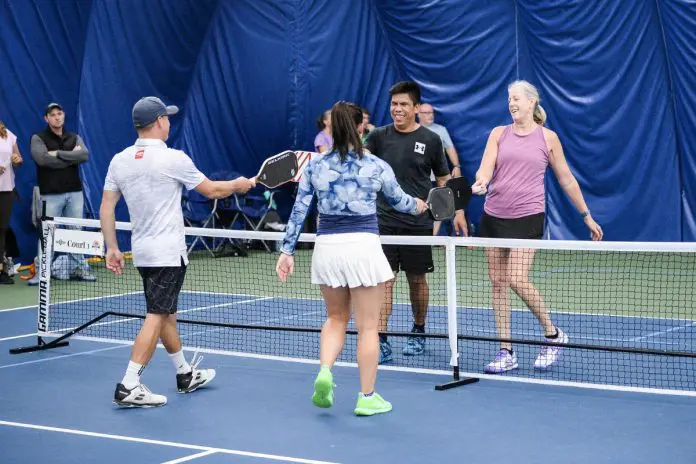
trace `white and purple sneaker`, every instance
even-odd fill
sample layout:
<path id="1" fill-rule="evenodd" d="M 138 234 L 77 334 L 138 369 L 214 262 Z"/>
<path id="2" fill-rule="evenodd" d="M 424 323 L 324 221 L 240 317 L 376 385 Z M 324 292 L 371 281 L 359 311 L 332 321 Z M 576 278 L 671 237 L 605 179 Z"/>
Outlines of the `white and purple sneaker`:
<path id="1" fill-rule="evenodd" d="M 492 374 L 501 373 L 515 369 L 518 367 L 518 363 L 517 358 L 515 353 L 511 353 L 505 349 L 500 349 L 496 355 L 493 361 L 486 366 L 484 372 Z"/>
<path id="2" fill-rule="evenodd" d="M 550 368 L 558 359 L 563 349 L 563 346 L 542 346 L 539 354 L 535 361 L 534 366 L 535 369 L 544 370 Z M 555 339 L 546 338 L 546 342 L 555 343 L 561 345 L 569 343 L 569 336 L 558 328 L 557 327 L 558 335 Z"/>

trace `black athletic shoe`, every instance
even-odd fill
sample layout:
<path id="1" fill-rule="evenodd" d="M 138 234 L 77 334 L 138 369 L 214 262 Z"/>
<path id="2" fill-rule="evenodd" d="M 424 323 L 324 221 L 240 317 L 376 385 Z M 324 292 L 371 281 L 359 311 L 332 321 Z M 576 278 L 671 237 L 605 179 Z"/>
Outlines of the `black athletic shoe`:
<path id="1" fill-rule="evenodd" d="M 198 369 L 197 367 L 203 358 L 197 358 L 197 351 L 191 361 L 191 372 L 184 374 L 177 374 L 176 376 L 178 393 L 187 393 L 192 392 L 199 388 L 204 386 L 213 380 L 216 374 L 215 369 Z"/>

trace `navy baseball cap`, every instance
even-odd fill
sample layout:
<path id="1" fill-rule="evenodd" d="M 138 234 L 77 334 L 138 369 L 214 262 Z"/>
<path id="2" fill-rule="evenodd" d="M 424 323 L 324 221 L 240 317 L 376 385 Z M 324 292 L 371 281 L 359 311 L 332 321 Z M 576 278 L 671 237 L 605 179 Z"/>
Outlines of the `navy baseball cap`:
<path id="1" fill-rule="evenodd" d="M 59 104 L 54 102 L 50 103 L 49 103 L 45 109 L 45 115 L 47 115 L 54 109 L 58 109 L 62 111 L 63 111 L 63 107 Z"/>
<path id="2" fill-rule="evenodd" d="M 177 114 L 179 110 L 177 106 L 170 105 L 170 106 L 165 105 L 161 98 L 151 96 L 142 98 L 134 105 L 132 112 L 132 117 L 135 128 L 142 128 L 152 123 L 160 117 L 165 115 L 169 116 Z"/>

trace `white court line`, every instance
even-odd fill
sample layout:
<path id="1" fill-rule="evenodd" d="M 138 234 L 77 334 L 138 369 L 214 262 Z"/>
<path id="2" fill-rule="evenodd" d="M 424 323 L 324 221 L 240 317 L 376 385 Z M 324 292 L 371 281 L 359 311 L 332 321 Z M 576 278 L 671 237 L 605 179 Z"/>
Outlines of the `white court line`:
<path id="1" fill-rule="evenodd" d="M 198 294 L 211 295 L 224 296 L 247 297 L 252 297 L 256 298 L 261 296 L 258 295 L 239 293 L 212 292 L 208 291 L 199 291 L 187 290 L 183 290 L 179 293 L 184 294 Z"/>
<path id="2" fill-rule="evenodd" d="M 90 354 L 117 349 L 124 347 L 121 345 L 93 350 L 69 354 L 56 356 L 47 358 L 44 358 L 17 363 L 5 365 L 0 366 L 0 370 L 1 369 L 44 362 L 60 359 L 78 356 Z"/>
<path id="3" fill-rule="evenodd" d="M 583 340 L 594 340 L 620 342 L 631 342 L 640 341 L 645 338 L 649 338 L 696 325 L 696 321 L 677 319 L 656 318 L 652 317 L 617 315 L 595 314 L 577 312 L 550 311 L 553 313 L 587 316 L 597 316 L 623 318 L 640 318 L 656 320 L 688 321 L 693 323 L 686 326 L 670 329 L 666 331 L 657 332 L 648 335 L 629 339 L 623 338 L 611 338 L 584 336 L 577 336 L 572 338 Z M 277 296 L 275 297 L 260 297 L 257 301 L 273 298 L 280 299 L 291 299 L 315 301 L 323 301 L 322 299 L 306 298 L 298 298 Z M 492 308 L 480 307 L 458 307 L 459 310 L 492 310 Z M 243 296 L 250 296 L 245 294 L 220 293 L 208 292 L 212 294 L 238 297 Z M 301 316 L 318 313 L 314 312 L 304 313 L 298 316 Z M 514 311 L 530 311 L 527 309 L 511 309 Z M 521 333 L 516 334 L 526 336 L 537 334 Z M 205 292 L 199 292 L 191 291 L 187 293 L 207 293 Z M 255 300 L 246 300 L 242 302 L 250 302 Z M 497 335 L 491 332 L 490 335 Z M 270 320 L 267 322 L 273 322 Z M 482 332 L 485 334 L 488 332 Z"/>
<path id="4" fill-rule="evenodd" d="M 678 328 L 670 329 L 666 331 L 657 332 L 643 337 L 625 338 L 598 337 L 588 336 L 575 336 L 572 338 L 580 340 L 623 342 L 632 342 L 660 335 L 676 330 L 689 327 L 696 324 L 696 320 L 692 324 Z M 616 316 L 612 316 L 600 314 L 593 314 L 578 312 L 573 312 L 551 311 L 554 313 L 560 314 L 583 315 L 588 315 L 623 318 L 642 318 L 654 320 L 666 320 L 681 321 L 678 319 L 669 319 L 635 316 L 626 316 L 622 315 Z M 285 297 L 281 296 L 275 297 L 266 297 L 261 299 L 275 298 L 278 299 L 291 299 L 315 301 L 323 301 L 323 299 Z M 208 293 L 217 295 L 232 296 L 238 297 L 243 296 L 250 296 L 245 294 L 220 293 L 210 292 L 199 292 L 191 291 L 187 293 Z M 492 310 L 492 308 L 478 307 L 457 307 L 461 310 Z M 533 336 L 540 336 L 540 334 L 519 332 L 516 332 L 512 335 Z M 477 332 L 485 335 L 498 335 L 494 332 L 479 331 L 470 330 L 469 334 Z M 320 313 L 317 311 L 303 313 L 297 316 L 303 316 Z M 513 311 L 527 312 L 529 309 L 513 309 Z M 274 322 L 278 320 L 268 320 L 267 322 Z M 678 343 L 669 343 L 669 345 L 675 345 Z"/>
<path id="5" fill-rule="evenodd" d="M 141 443 L 179 448 L 234 455 L 305 464 L 338 464 L 330 462 L 289 457 L 288 456 L 276 455 L 213 447 L 150 439 L 120 435 L 99 433 L 80 430 L 23 423 L 0 420 L 0 425 L 46 431 L 101 438 L 131 442 Z"/>
<path id="6" fill-rule="evenodd" d="M 73 303 L 110 298 L 125 296 L 135 294 L 143 293 L 143 291 L 134 291 L 118 294 L 108 295 L 97 297 L 85 298 L 52 303 L 51 305 L 54 306 Z M 26 306 L 4 309 L 0 309 L 0 313 L 4 312 L 8 312 L 21 310 L 28 309 L 37 308 L 37 305 L 29 305 L 31 306 Z"/>
<path id="7" fill-rule="evenodd" d="M 575 315 L 582 316 L 595 316 L 611 318 L 633 319 L 637 318 L 651 320 L 696 322 L 692 319 L 671 317 L 673 318 L 641 315 L 636 315 L 616 314 L 585 311 L 570 311 L 552 308 L 548 311 L 553 314 Z M 323 304 L 324 300 L 320 297 L 313 298 L 276 295 L 272 298 L 278 299 L 295 300 L 319 302 Z M 191 291 L 182 291 L 182 293 L 195 293 L 208 294 L 220 296 L 254 296 L 250 295 L 233 293 L 219 292 Z M 477 306 L 467 306 L 457 305 L 458 311 L 477 310 L 483 310 L 493 312 L 493 307 Z M 435 309 L 446 310 L 447 306 L 444 304 L 434 304 L 429 306 L 429 311 Z M 526 308 L 511 308 L 512 311 L 521 312 L 529 312 L 530 310 Z M 395 301 L 394 305 L 410 305 L 409 301 Z"/>
<path id="8" fill-rule="evenodd" d="M 26 334 L 22 335 L 13 336 L 2 338 L 0 338 L 0 342 L 5 341 L 17 339 L 24 338 L 32 336 L 36 336 L 39 334 L 35 332 L 35 333 Z"/>
<path id="9" fill-rule="evenodd" d="M 242 303 L 246 303 L 265 300 L 274 298 L 272 297 L 260 297 L 249 300 L 238 301 L 209 306 L 206 306 L 178 311 L 178 313 L 183 313 L 227 306 Z M 5 341 L 39 335 L 38 333 L 31 333 L 22 335 L 0 338 L 0 342 Z M 130 321 L 138 319 L 139 318 L 127 318 L 125 319 L 94 324 L 94 326 L 106 325 Z M 64 332 L 75 329 L 78 326 L 70 328 L 60 330 L 60 332 Z M 50 334 L 41 334 L 44 336 L 48 336 Z"/>
<path id="10" fill-rule="evenodd" d="M 217 450 L 208 450 L 188 456 L 164 462 L 161 464 L 178 464 L 186 462 L 217 453 Z"/>
<path id="11" fill-rule="evenodd" d="M 646 335 L 632 338 L 627 341 L 633 342 L 642 341 L 651 338 L 667 334 L 676 331 L 689 328 L 696 326 L 696 322 L 687 325 L 675 327 L 661 331 L 654 332 Z"/>
<path id="12" fill-rule="evenodd" d="M 32 306 L 27 306 L 17 307 L 5 309 L 0 309 L 0 313 L 16 311 L 35 308 L 38 306 L 36 305 L 30 305 Z"/>
<path id="13" fill-rule="evenodd" d="M 177 311 L 177 315 L 190 312 L 218 308 L 222 307 L 249 303 L 266 300 L 275 298 L 270 296 L 268 297 L 258 297 L 251 299 L 235 301 L 226 303 L 222 303 L 214 305 L 210 305 L 192 308 Z M 137 320 L 141 320 L 141 318 L 126 318 L 124 319 L 119 319 L 112 321 L 95 323 L 88 327 L 95 327 L 116 324 Z M 66 328 L 53 331 L 54 334 L 58 334 L 76 329 L 78 326 Z M 52 334 L 50 333 L 41 335 L 49 336 Z"/>
<path id="14" fill-rule="evenodd" d="M 539 385 L 573 387 L 587 389 L 636 393 L 641 393 L 678 396 L 696 397 L 696 391 L 673 390 L 643 387 L 636 387 L 554 380 L 499 376 L 500 375 L 465 372 L 460 372 L 460 378 L 471 377 L 488 380 L 513 382 Z M 200 348 L 194 348 L 201 352 L 236 357 L 317 365 L 321 362 L 317 359 L 295 358 L 289 357 L 237 352 Z M 378 370 L 444 376 L 452 376 L 452 370 L 443 370 L 395 366 L 379 365 Z M 357 363 L 341 362 L 335 362 L 336 366 L 358 368 Z M 193 351 L 193 348 L 186 348 Z"/>
<path id="15" fill-rule="evenodd" d="M 270 323 L 283 321 L 284 320 L 294 319 L 296 318 L 321 313 L 318 311 L 312 311 L 295 315 L 291 315 L 280 317 L 273 318 L 255 322 L 248 325 L 261 326 Z M 213 332 L 218 332 L 223 330 L 229 327 L 222 327 L 215 329 L 211 329 L 189 333 L 181 336 L 182 339 L 186 337 L 203 334 L 209 334 Z"/>
<path id="16" fill-rule="evenodd" d="M 58 302 L 52 303 L 52 306 L 75 303 L 111 298 L 116 298 L 118 297 L 139 294 L 143 294 L 145 291 L 131 291 L 133 292 L 128 292 L 117 294 L 108 295 L 96 297 L 84 298 L 77 299 Z"/>
<path id="17" fill-rule="evenodd" d="M 467 372 L 460 372 L 460 377 L 472 377 L 481 379 L 522 383 L 539 385 L 572 387 L 588 389 L 634 393 L 641 393 L 678 396 L 696 397 L 696 391 L 675 390 L 643 387 L 637 387 L 564 381 L 518 377 L 509 377 L 496 375 Z M 321 362 L 317 359 L 295 358 L 290 357 L 258 354 L 202 348 L 184 347 L 190 351 L 196 350 L 200 352 L 236 357 L 317 365 Z M 444 376 L 452 376 L 452 370 L 443 370 L 380 365 L 378 370 Z M 335 362 L 337 366 L 357 368 L 357 363 L 343 362 Z"/>

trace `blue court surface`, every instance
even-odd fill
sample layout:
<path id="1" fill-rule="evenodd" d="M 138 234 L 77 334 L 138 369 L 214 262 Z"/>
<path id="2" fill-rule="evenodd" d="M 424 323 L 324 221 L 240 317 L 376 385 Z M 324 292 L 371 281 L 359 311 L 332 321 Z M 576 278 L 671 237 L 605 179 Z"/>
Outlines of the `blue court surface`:
<path id="1" fill-rule="evenodd" d="M 433 386 L 448 380 L 447 375 L 416 372 L 416 367 L 447 369 L 447 340 L 429 340 L 427 355 L 408 360 L 397 355 L 394 368 L 380 370 L 377 390 L 395 405 L 391 414 L 361 419 L 352 414 L 358 390 L 358 372 L 353 366 L 335 367 L 336 401 L 332 410 L 315 409 L 310 400 L 316 363 L 291 361 L 292 357 L 314 358 L 318 351 L 318 334 L 279 333 L 262 337 L 255 330 L 234 336 L 230 330 L 182 326 L 184 341 L 213 343 L 228 354 L 205 353 L 202 365 L 217 369 L 217 377 L 210 387 L 187 395 L 176 394 L 174 370 L 164 350 L 159 348 L 143 376 L 144 383 L 170 400 L 166 406 L 153 409 L 119 409 L 110 403 L 116 383 L 122 378 L 129 356 L 129 345 L 73 339 L 68 347 L 11 356 L 7 350 L 35 342 L 36 309 L 0 310 L 0 426 L 0 463 L 52 462 L 215 463 L 309 462 L 364 463 L 535 463 L 547 461 L 569 463 L 696 463 L 696 446 L 691 428 L 696 412 L 695 397 L 546 385 L 529 367 L 538 349 L 520 347 L 520 371 L 511 377 L 525 377 L 538 383 L 505 382 L 486 378 L 475 384 L 438 393 Z M 189 293 L 181 296 L 182 317 L 256 324 L 288 323 L 313 326 L 322 319 L 322 302 L 298 301 L 296 306 L 285 299 L 218 296 Z M 599 381 L 603 364 L 614 366 L 614 372 L 602 374 L 610 383 L 629 386 L 651 377 L 646 386 L 658 387 L 676 373 L 693 388 L 693 366 L 687 361 L 673 358 L 671 367 L 657 362 L 641 373 L 632 372 L 629 356 L 622 372 L 618 358 L 583 350 L 570 350 L 550 379 Z M 658 344 L 667 334 L 693 330 L 690 321 L 664 320 L 631 326 L 630 333 L 611 333 L 609 344 L 636 341 Z M 603 335 L 601 317 L 560 314 L 559 323 L 571 327 L 576 339 Z M 480 371 L 496 349 L 491 345 L 460 344 L 462 370 Z M 126 338 L 137 331 L 141 321 L 105 320 L 101 326 L 90 329 L 92 336 Z M 95 300 L 101 310 L 124 310 L 128 298 L 136 306 L 140 294 Z M 55 321 L 77 309 L 74 302 L 53 306 Z M 479 310 L 461 309 L 462 327 L 477 319 L 470 316 Z M 692 336 L 669 337 L 670 342 L 680 346 Z M 349 347 L 341 360 L 354 362 L 354 348 Z M 433 310 L 433 324 L 442 323 L 437 308 Z M 269 344 L 279 359 L 268 358 Z M 273 319 L 265 308 L 275 308 Z M 515 318 L 529 317 L 521 311 Z"/>

